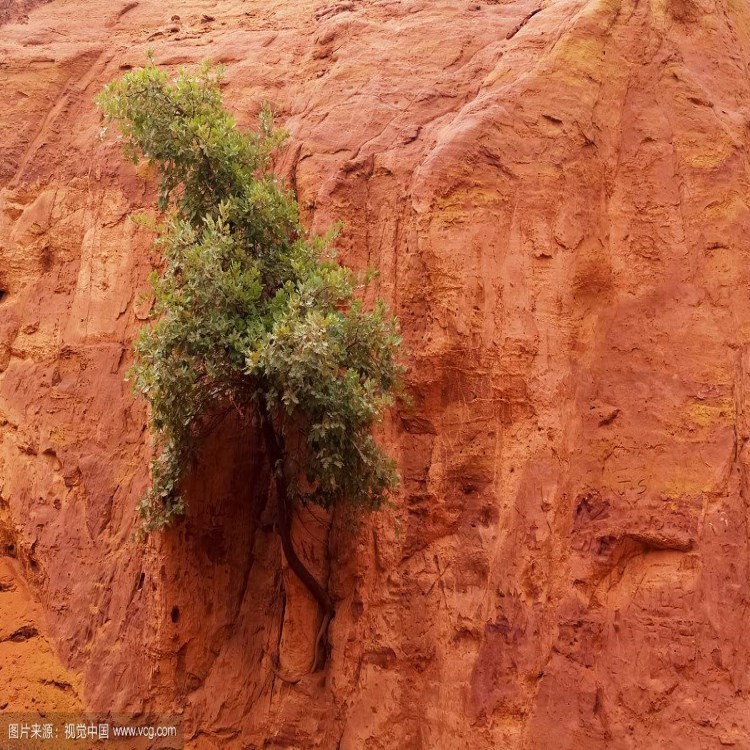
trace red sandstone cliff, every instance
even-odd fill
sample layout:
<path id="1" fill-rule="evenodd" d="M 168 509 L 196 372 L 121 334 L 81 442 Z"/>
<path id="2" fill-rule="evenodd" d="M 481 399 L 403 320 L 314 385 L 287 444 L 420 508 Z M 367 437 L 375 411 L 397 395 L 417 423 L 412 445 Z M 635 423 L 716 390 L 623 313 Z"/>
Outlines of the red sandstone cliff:
<path id="1" fill-rule="evenodd" d="M 0 1 L 0 313 L 0 551 L 6 555 L 0 586 L 0 710 L 25 708 L 36 683 L 47 681 L 37 707 L 182 711 L 189 748 L 668 748 L 750 747 L 748 448 L 750 433 L 750 7 L 742 0 L 240 0 Z M 189 64 L 208 57 L 227 64 L 227 101 L 246 125 L 266 98 L 292 135 L 278 168 L 297 190 L 307 223 L 318 230 L 343 219 L 342 258 L 381 269 L 381 290 L 403 320 L 414 406 L 395 415 L 385 431 L 404 478 L 397 509 L 351 527 L 301 513 L 295 535 L 338 602 L 327 669 L 290 687 L 273 676 L 270 653 L 292 672 L 310 662 L 316 610 L 293 578 L 282 574 L 278 541 L 252 509 L 268 483 L 254 447 L 228 426 L 217 435 L 194 475 L 187 523 L 142 547 L 130 540 L 148 463 L 143 409 L 122 379 L 146 303 L 138 299 L 152 260 L 148 239 L 126 217 L 151 203 L 149 173 L 124 164 L 113 139 L 98 140 L 99 118 L 91 100 L 105 82 L 142 62 L 149 47 L 160 64 Z M 23 576 L 42 609 L 18 609 Z M 19 641 L 3 638 L 31 621 L 40 634 Z M 60 655 L 55 665 L 42 632 Z"/>

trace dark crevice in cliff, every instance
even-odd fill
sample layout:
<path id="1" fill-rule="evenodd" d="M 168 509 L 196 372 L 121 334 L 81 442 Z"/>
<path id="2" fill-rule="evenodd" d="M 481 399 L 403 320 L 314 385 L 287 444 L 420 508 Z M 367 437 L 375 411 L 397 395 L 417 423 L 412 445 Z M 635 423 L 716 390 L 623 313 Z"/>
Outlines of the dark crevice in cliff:
<path id="1" fill-rule="evenodd" d="M 36 637 L 40 634 L 35 626 L 27 625 L 19 628 L 6 637 L 7 638 L 0 639 L 0 642 L 10 641 L 15 643 L 26 641 Z"/>
<path id="2" fill-rule="evenodd" d="M 506 40 L 510 40 L 536 15 L 542 11 L 542 8 L 537 8 L 532 11 L 525 16 L 506 36 Z"/>
<path id="3" fill-rule="evenodd" d="M 274 653 L 269 655 L 271 659 L 272 671 L 272 678 L 274 681 L 277 677 L 283 681 L 292 682 L 279 674 L 279 658 L 284 627 L 284 623 L 286 611 L 286 594 L 283 582 L 283 578 L 281 576 L 280 591 L 279 624 Z"/>

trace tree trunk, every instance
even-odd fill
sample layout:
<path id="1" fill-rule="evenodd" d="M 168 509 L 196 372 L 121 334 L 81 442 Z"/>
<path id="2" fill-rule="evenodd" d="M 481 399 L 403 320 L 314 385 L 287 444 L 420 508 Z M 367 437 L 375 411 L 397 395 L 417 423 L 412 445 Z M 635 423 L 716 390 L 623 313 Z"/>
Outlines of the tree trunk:
<path id="1" fill-rule="evenodd" d="M 280 439 L 273 425 L 271 417 L 267 407 L 263 406 L 261 410 L 261 420 L 264 439 L 271 463 L 271 469 L 276 481 L 279 535 L 281 539 L 283 551 L 289 566 L 295 574 L 316 600 L 323 611 L 324 622 L 326 626 L 335 613 L 331 599 L 328 593 L 315 578 L 300 559 L 294 548 L 291 535 L 291 519 L 289 509 L 288 484 L 281 465 L 284 458 L 284 449 Z M 316 642 L 316 652 L 320 643 Z"/>

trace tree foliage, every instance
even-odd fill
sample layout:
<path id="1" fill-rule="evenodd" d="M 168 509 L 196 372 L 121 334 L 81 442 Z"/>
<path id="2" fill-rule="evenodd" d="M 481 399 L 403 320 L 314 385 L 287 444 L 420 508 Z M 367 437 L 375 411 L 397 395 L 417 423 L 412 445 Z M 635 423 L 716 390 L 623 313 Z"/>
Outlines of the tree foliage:
<path id="1" fill-rule="evenodd" d="M 397 359 L 400 342 L 397 323 L 381 300 L 369 308 L 361 300 L 369 275 L 357 275 L 336 261 L 331 237 L 309 236 L 302 227 L 295 198 L 270 171 L 270 158 L 285 136 L 274 127 L 268 108 L 262 110 L 258 132 L 242 132 L 221 102 L 221 69 L 205 64 L 196 72 L 180 71 L 174 79 L 150 61 L 144 68 L 131 71 L 108 85 L 97 100 L 107 119 L 119 125 L 126 154 L 135 162 L 144 157 L 157 167 L 160 180 L 159 207 L 164 214 L 155 241 L 163 257 L 163 269 L 151 276 L 155 303 L 152 322 L 141 331 L 131 374 L 136 388 L 148 401 L 155 444 L 151 488 L 140 506 L 147 530 L 163 527 L 184 511 L 183 483 L 187 468 L 212 422 L 234 409 L 250 430 L 261 425 L 283 503 L 315 503 L 328 509 L 340 502 L 368 509 L 378 509 L 398 482 L 394 465 L 372 438 L 372 428 L 399 392 L 403 370 Z"/>

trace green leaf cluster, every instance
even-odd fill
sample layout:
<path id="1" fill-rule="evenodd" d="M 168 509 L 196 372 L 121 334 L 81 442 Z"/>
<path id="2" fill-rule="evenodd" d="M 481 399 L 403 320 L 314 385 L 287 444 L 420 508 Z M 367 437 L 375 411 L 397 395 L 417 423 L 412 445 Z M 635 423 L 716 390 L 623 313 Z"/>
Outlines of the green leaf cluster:
<path id="1" fill-rule="evenodd" d="M 224 108 L 220 89 L 222 70 L 205 63 L 197 72 L 181 70 L 174 79 L 151 62 L 109 84 L 97 100 L 107 119 L 119 125 L 126 154 L 135 162 L 144 157 L 157 167 L 160 179 L 159 206 L 166 217 L 158 227 L 156 242 L 163 258 L 163 269 L 151 276 L 155 302 L 152 322 L 143 328 L 135 346 L 136 360 L 131 372 L 135 387 L 150 403 L 150 422 L 156 444 L 151 487 L 140 506 L 147 530 L 161 528 L 185 510 L 182 485 L 188 465 L 211 426 L 232 410 L 250 426 L 265 416 L 272 419 L 285 444 L 290 499 L 330 507 L 341 501 L 369 509 L 379 508 L 398 481 L 394 464 L 372 438 L 372 428 L 400 392 L 404 368 L 397 362 L 400 342 L 397 322 L 381 300 L 369 309 L 361 300 L 370 274 L 357 275 L 337 262 L 331 245 L 335 234 L 313 238 L 303 230 L 294 196 L 280 184 L 270 169 L 270 157 L 285 137 L 264 107 L 257 132 L 242 132 Z"/>

